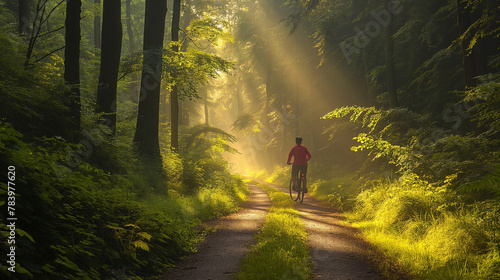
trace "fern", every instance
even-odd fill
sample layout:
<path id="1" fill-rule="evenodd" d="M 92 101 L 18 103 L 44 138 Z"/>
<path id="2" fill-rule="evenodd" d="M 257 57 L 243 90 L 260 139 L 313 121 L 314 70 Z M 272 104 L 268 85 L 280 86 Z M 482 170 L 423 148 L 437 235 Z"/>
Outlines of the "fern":
<path id="1" fill-rule="evenodd" d="M 463 193 L 472 194 L 484 193 L 487 196 L 491 196 L 492 198 L 496 198 L 500 197 L 500 165 L 496 165 L 494 171 L 486 175 L 480 179 L 472 182 L 461 185 L 459 189 L 457 189 Z"/>
<path id="2" fill-rule="evenodd" d="M 355 151 L 370 150 L 370 155 L 374 154 L 373 160 L 375 159 L 383 157 L 387 158 L 389 163 L 395 165 L 399 167 L 402 174 L 412 173 L 416 165 L 416 160 L 417 156 L 413 154 L 411 148 L 403 146 L 393 145 L 387 141 L 379 139 L 376 139 L 363 133 L 354 138 L 361 145 L 350 148 Z"/>
<path id="3" fill-rule="evenodd" d="M 233 142 L 237 139 L 232 135 L 219 128 L 210 126 L 209 125 L 201 124 L 190 128 L 190 132 L 188 132 L 188 134 L 185 139 L 186 145 L 186 149 L 189 150 L 195 141 L 197 137 L 198 137 L 205 134 L 211 133 L 216 134 L 222 137 L 230 142 Z"/>

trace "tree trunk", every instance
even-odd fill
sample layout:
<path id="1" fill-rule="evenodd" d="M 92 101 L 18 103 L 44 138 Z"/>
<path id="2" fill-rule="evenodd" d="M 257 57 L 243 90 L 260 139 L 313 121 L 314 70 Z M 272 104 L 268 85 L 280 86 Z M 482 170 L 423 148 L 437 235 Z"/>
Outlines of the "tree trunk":
<path id="1" fill-rule="evenodd" d="M 241 73 L 238 73 L 237 76 L 236 95 L 236 116 L 238 116 L 242 115 L 243 109 L 242 93 L 243 89 L 242 88 Z"/>
<path id="2" fill-rule="evenodd" d="M 159 142 L 158 138 L 160 91 L 162 67 L 162 54 L 165 23 L 165 18 L 167 10 L 166 0 L 146 0 L 146 7 L 144 33 L 144 54 L 142 76 L 141 81 L 142 81 L 139 105 L 136 130 L 134 138 L 134 142 L 142 152 L 152 155 L 159 154 Z"/>
<path id="3" fill-rule="evenodd" d="M 122 41 L 121 6 L 121 2 L 113 0 L 104 0 L 103 5 L 102 45 L 99 84 L 97 94 L 97 113 L 105 113 L 103 120 L 103 124 L 109 126 L 114 136 L 116 128 L 116 105 L 117 83 Z"/>
<path id="4" fill-rule="evenodd" d="M 18 11 L 18 31 L 19 35 L 24 36 L 28 35 L 30 32 L 30 16 L 31 0 L 19 0 Z"/>
<path id="5" fill-rule="evenodd" d="M 190 112 L 191 114 L 190 108 L 193 108 L 192 103 L 186 100 L 181 100 L 179 104 L 179 119 L 180 125 L 184 126 L 189 127 L 190 123 Z M 191 11 L 190 2 L 191 1 L 187 0 L 184 6 L 184 12 L 182 15 L 183 22 L 182 26 L 185 31 L 193 19 L 193 15 Z M 182 52 L 186 52 L 190 41 L 185 39 L 187 38 L 183 38 L 181 49 Z"/>
<path id="6" fill-rule="evenodd" d="M 66 45 L 64 53 L 65 60 L 64 62 L 65 68 L 64 77 L 65 81 L 71 88 L 67 95 L 69 99 L 70 118 L 72 122 L 71 127 L 71 133 L 78 133 L 80 129 L 80 114 L 81 110 L 80 97 L 80 91 L 79 87 L 80 83 L 80 71 L 79 67 L 81 30 L 80 26 L 81 0 L 69 0 L 67 4 L 65 24 L 66 25 L 65 32 L 65 37 Z M 71 140 L 76 140 L 76 138 Z"/>
<path id="7" fill-rule="evenodd" d="M 131 6 L 131 0 L 126 0 L 126 24 L 128 39 L 129 50 L 129 54 L 133 54 L 136 50 L 135 41 L 135 37 L 133 32 L 133 28 L 131 16 L 132 15 Z M 137 96 L 137 86 L 139 83 L 139 74 L 135 73 L 131 73 L 130 82 L 128 88 L 128 92 L 131 94 L 129 95 L 134 97 Z"/>
<path id="8" fill-rule="evenodd" d="M 209 125 L 209 115 L 208 104 L 209 106 L 208 97 L 208 91 L 206 91 L 206 94 L 204 102 L 204 108 L 205 124 L 208 125 Z"/>
<path id="9" fill-rule="evenodd" d="M 178 88 L 176 84 L 172 89 L 171 94 L 171 148 L 174 150 L 178 149 L 179 143 L 179 111 Z M 178 42 L 179 40 L 180 20 L 181 0 L 174 0 L 173 5 L 173 14 L 171 32 L 171 40 L 174 42 Z M 174 53 L 179 51 L 178 46 L 173 46 Z M 176 73 L 172 73 L 173 80 L 176 78 Z"/>
<path id="10" fill-rule="evenodd" d="M 393 34 L 392 26 L 392 22 L 386 27 L 385 34 L 385 50 L 386 66 L 387 88 L 389 96 L 390 105 L 391 109 L 399 106 L 398 101 L 396 81 L 395 75 L 394 54 L 394 45 L 392 36 Z"/>
<path id="11" fill-rule="evenodd" d="M 468 43 L 465 39 L 462 43 L 463 61 L 465 85 L 468 87 L 476 87 L 476 82 L 474 78 L 476 76 L 475 69 L 475 65 L 474 56 L 471 52 L 470 55 L 467 51 Z M 470 11 L 466 8 L 466 4 L 461 2 L 463 0 L 457 0 L 457 22 L 460 34 L 460 36 L 464 34 L 467 31 L 471 24 L 471 18 Z"/>
<path id="12" fill-rule="evenodd" d="M 97 49 L 101 49 L 101 17 L 100 15 L 96 15 L 94 18 L 94 47 Z M 102 0 L 94 0 L 94 4 L 99 5 L 100 7 L 101 1 Z"/>
<path id="13" fill-rule="evenodd" d="M 131 0 L 127 0 L 126 3 L 126 19 L 127 31 L 129 42 L 129 53 L 133 53 L 135 50 L 134 36 L 133 33 L 132 29 L 131 10 Z"/>
<path id="14" fill-rule="evenodd" d="M 473 87 L 477 86 L 476 77 L 484 74 L 488 72 L 487 61 L 487 55 L 483 45 L 484 42 L 480 38 L 471 51 L 467 51 L 471 40 L 464 39 L 461 44 L 463 56 L 464 78 L 466 87 Z M 457 0 L 457 23 L 461 37 L 468 30 L 473 23 L 474 20 L 477 20 L 477 16 L 473 15 L 471 10 L 465 5 L 468 5 L 461 0 Z"/>

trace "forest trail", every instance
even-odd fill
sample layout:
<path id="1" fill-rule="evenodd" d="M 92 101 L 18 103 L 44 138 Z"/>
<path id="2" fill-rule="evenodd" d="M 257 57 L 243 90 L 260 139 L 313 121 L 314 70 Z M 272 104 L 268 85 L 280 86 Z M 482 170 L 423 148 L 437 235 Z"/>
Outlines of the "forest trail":
<path id="1" fill-rule="evenodd" d="M 249 246 L 255 244 L 254 236 L 258 231 L 265 220 L 267 212 L 271 205 L 271 202 L 267 194 L 259 187 L 254 184 L 249 184 L 251 194 L 248 201 L 242 206 L 239 212 L 214 220 L 203 223 L 203 226 L 209 228 L 215 228 L 217 232 L 209 234 L 203 244 L 198 248 L 198 252 L 190 256 L 171 271 L 165 274 L 161 279 L 166 280 L 204 280 L 211 279 L 215 280 L 232 279 L 234 275 L 239 271 L 240 264 L 246 254 L 250 251 Z"/>
<path id="2" fill-rule="evenodd" d="M 258 231 L 264 220 L 271 203 L 268 196 L 256 185 L 250 183 L 251 197 L 242 207 L 241 211 L 225 217 L 204 223 L 205 227 L 218 229 L 215 233 L 209 234 L 196 253 L 190 256 L 173 270 L 164 275 L 162 279 L 167 280 L 183 280 L 232 279 L 239 269 L 241 261 L 249 251 L 249 245 L 255 244 L 254 236 Z M 357 229 L 341 224 L 342 214 L 333 208 L 307 195 L 303 204 L 297 203 L 296 207 L 300 212 L 306 229 L 308 233 L 308 240 L 313 267 L 312 272 L 313 279 L 336 279 L 340 280 L 369 279 L 384 279 L 377 271 L 374 265 L 368 262 L 366 258 L 368 244 L 360 238 Z M 260 184 L 267 184 L 285 192 L 289 191 L 281 186 L 257 180 Z"/>
<path id="3" fill-rule="evenodd" d="M 346 280 L 365 279 L 367 280 L 384 279 L 377 270 L 375 265 L 371 263 L 367 260 L 367 256 L 369 244 L 360 237 L 357 229 L 341 223 L 343 217 L 341 212 L 330 206 L 306 194 L 303 204 L 297 203 L 296 208 L 301 214 L 307 232 L 311 258 L 313 264 L 312 273 L 314 279 L 327 279 Z M 287 189 L 282 186 L 268 183 L 257 179 L 258 183 L 270 185 L 289 194 Z"/>

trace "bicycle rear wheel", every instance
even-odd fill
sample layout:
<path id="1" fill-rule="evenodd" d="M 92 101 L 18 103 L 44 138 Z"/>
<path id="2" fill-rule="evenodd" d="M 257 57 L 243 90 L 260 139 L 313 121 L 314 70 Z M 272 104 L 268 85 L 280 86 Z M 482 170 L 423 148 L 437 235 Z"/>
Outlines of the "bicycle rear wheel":
<path id="1" fill-rule="evenodd" d="M 305 187 L 305 181 L 303 177 L 301 176 L 298 182 L 299 182 L 300 186 L 299 184 L 298 199 L 299 200 L 301 204 L 302 203 L 304 198 L 304 193 L 303 191 Z"/>
<path id="2" fill-rule="evenodd" d="M 301 192 L 298 192 L 293 190 L 293 179 L 290 180 L 289 190 L 290 196 L 292 200 L 297 201 L 299 198 Z"/>

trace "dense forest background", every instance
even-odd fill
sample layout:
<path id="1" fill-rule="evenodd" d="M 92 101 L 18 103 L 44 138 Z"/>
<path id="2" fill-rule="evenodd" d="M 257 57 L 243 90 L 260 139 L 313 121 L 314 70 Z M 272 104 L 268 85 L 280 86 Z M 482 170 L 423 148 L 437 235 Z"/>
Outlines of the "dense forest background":
<path id="1" fill-rule="evenodd" d="M 296 136 L 302 136 L 313 157 L 308 175 L 312 194 L 342 208 L 372 243 L 386 253 L 389 267 L 419 279 L 498 279 L 500 274 L 500 169 L 499 160 L 500 104 L 500 5 L 496 0 L 411 1 L 337 0 L 235 0 L 213 1 L 198 0 L 170 1 L 144 0 L 109 1 L 105 0 L 0 0 L 0 101 L 1 234 L 5 237 L 1 255 L 15 253 L 14 275 L 8 262 L 1 262 L 2 275 L 24 279 L 102 279 L 151 278 L 172 267 L 181 256 L 192 251 L 200 235 L 192 229 L 201 221 L 236 211 L 249 192 L 239 174 L 267 177 L 274 182 L 287 182 L 289 170 L 284 163 Z M 8 217 L 16 217 L 15 251 L 11 247 Z"/>

